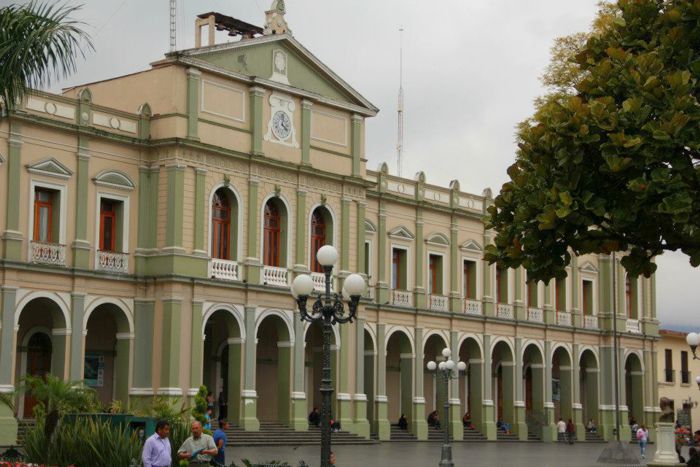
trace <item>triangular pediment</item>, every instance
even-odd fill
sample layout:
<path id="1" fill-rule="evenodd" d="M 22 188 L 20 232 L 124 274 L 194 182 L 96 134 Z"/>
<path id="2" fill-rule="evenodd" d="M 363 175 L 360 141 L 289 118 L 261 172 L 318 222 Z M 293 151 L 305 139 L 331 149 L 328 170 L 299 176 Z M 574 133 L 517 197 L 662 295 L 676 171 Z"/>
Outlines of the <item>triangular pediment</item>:
<path id="1" fill-rule="evenodd" d="M 73 172 L 54 158 L 49 158 L 36 163 L 25 166 L 29 172 L 47 176 L 55 177 L 65 179 L 72 177 Z"/>
<path id="2" fill-rule="evenodd" d="M 590 262 L 585 263 L 579 267 L 580 272 L 598 273 L 598 269 Z"/>
<path id="3" fill-rule="evenodd" d="M 448 238 L 445 234 L 439 233 L 435 233 L 426 238 L 426 243 L 433 245 L 440 246 L 449 246 L 450 243 Z"/>
<path id="4" fill-rule="evenodd" d="M 460 246 L 460 249 L 464 251 L 471 252 L 482 253 L 483 249 L 479 243 L 474 240 L 469 240 L 465 242 Z"/>
<path id="5" fill-rule="evenodd" d="M 405 240 L 412 240 L 416 237 L 404 226 L 399 226 L 388 233 L 389 237 L 396 239 Z"/>
<path id="6" fill-rule="evenodd" d="M 246 39 L 231 43 L 182 51 L 182 60 L 193 59 L 195 67 L 198 63 L 211 65 L 217 69 L 252 78 L 262 84 L 270 83 L 288 87 L 292 90 L 297 89 L 333 102 L 350 105 L 364 109 L 366 114 L 375 115 L 379 110 L 291 36 L 284 34 Z"/>
<path id="7" fill-rule="evenodd" d="M 132 180 L 124 173 L 116 171 L 104 171 L 94 178 L 93 180 L 96 185 L 128 190 L 132 190 L 135 186 Z"/>
<path id="8" fill-rule="evenodd" d="M 371 234 L 376 233 L 376 226 L 370 221 L 365 219 L 364 224 L 365 228 L 365 232 Z"/>

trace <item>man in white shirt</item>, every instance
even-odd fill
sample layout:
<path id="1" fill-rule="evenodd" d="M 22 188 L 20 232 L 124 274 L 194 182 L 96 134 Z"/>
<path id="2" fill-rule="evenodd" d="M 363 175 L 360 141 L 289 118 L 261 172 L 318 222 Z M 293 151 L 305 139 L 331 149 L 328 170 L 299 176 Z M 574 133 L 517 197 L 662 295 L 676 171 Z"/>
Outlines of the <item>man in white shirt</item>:
<path id="1" fill-rule="evenodd" d="M 566 423 L 562 420 L 564 419 L 560 418 L 557 424 L 558 441 L 563 442 L 561 441 L 565 441 L 566 435 Z"/>
<path id="2" fill-rule="evenodd" d="M 156 432 L 146 440 L 142 454 L 142 459 L 144 467 L 170 467 L 172 462 L 170 442 L 168 438 L 170 431 L 170 426 L 168 422 L 164 420 L 159 420 L 156 425 Z"/>

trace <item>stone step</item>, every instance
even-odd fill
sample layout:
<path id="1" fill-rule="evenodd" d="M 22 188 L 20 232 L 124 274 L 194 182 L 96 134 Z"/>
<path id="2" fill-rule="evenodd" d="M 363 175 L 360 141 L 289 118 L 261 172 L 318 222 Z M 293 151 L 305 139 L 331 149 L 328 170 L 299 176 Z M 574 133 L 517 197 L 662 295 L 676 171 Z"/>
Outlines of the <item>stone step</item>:
<path id="1" fill-rule="evenodd" d="M 262 422 L 260 426 L 260 431 L 246 431 L 241 428 L 236 426 L 230 427 L 227 431 L 227 435 L 231 441 L 231 445 L 236 446 L 268 446 L 291 445 L 318 445 L 320 441 L 321 431 L 319 427 L 309 427 L 308 431 L 296 431 L 284 424 L 272 422 Z M 376 444 L 375 440 L 369 440 L 348 432 L 342 431 L 337 432 L 333 432 L 331 436 L 334 445 L 345 445 Z"/>

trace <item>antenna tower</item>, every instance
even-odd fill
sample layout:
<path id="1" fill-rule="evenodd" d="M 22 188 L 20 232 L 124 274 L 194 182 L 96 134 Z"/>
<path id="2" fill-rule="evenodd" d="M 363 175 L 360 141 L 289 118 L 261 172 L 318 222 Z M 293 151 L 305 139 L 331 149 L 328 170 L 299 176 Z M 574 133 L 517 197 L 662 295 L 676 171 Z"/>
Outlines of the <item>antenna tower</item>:
<path id="1" fill-rule="evenodd" d="M 172 52 L 176 50 L 176 31 L 177 9 L 177 0 L 170 0 L 170 36 L 169 40 L 170 44 L 170 51 Z"/>
<path id="2" fill-rule="evenodd" d="M 404 101 L 403 78 L 403 26 L 399 28 L 400 35 L 400 83 L 398 101 L 398 130 L 397 153 L 397 168 L 398 176 L 400 177 L 402 173 L 402 164 L 403 142 L 404 138 L 403 135 L 404 131 L 403 126 Z"/>

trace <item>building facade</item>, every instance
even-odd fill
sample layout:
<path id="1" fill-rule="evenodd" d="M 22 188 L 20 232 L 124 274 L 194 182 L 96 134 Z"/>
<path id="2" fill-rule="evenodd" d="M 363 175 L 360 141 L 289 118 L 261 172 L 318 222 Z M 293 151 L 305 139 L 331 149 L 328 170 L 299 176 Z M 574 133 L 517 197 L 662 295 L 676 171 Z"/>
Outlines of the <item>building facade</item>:
<path id="1" fill-rule="evenodd" d="M 557 417 L 573 418 L 583 434 L 585 420 L 594 419 L 605 437 L 611 438 L 614 422 L 612 327 L 614 318 L 621 333 L 619 363 L 622 419 L 633 416 L 652 425 L 657 409 L 657 328 L 654 279 L 624 279 L 624 269 L 605 255 L 575 258 L 564 280 L 528 285 L 524 270 L 502 270 L 483 261 L 483 248 L 493 237 L 481 220 L 492 198 L 489 189 L 478 195 L 462 192 L 456 180 L 448 188 L 429 184 L 421 171 L 412 180 L 391 175 L 384 163 L 375 172 L 366 168 L 365 124 L 378 110 L 296 40 L 284 21 L 284 2 L 274 2 L 262 35 L 246 29 L 238 42 L 213 44 L 213 28 L 237 23 L 222 15 L 201 15 L 196 26 L 212 30 L 208 44 L 168 54 L 146 71 L 69 89 L 58 95 L 34 91 L 0 120 L 0 186 L 5 187 L 0 208 L 0 311 L 0 391 L 10 391 L 26 374 L 51 374 L 92 385 L 105 404 L 117 399 L 134 407 L 150 404 L 155 396 L 186 400 L 203 384 L 229 397 L 229 418 L 247 430 L 258 430 L 262 421 L 279 421 L 299 430 L 307 430 L 307 413 L 320 402 L 320 333 L 300 320 L 288 287 L 295 275 L 310 272 L 320 291 L 323 279 L 314 255 L 319 245 L 334 244 L 341 254 L 333 276 L 338 291 L 349 272 L 363 272 L 370 286 L 355 323 L 334 329 L 334 413 L 348 431 L 385 440 L 403 412 L 418 439 L 427 438 L 426 415 L 443 404 L 441 388 L 424 366 L 448 346 L 469 368 L 450 384 L 451 430 L 457 440 L 463 435 L 461 417 L 468 410 L 476 427 L 490 439 L 497 439 L 496 421 L 503 419 L 522 440 L 530 433 L 554 441 Z M 12 442 L 17 418 L 31 418 L 34 401 L 20 395 L 15 413 L 0 407 L 0 442 Z M 613 291 L 613 269 L 621 280 Z"/>
<path id="2" fill-rule="evenodd" d="M 700 373 L 700 361 L 695 359 L 686 341 L 687 333 L 670 330 L 661 329 L 657 357 L 659 396 L 668 398 L 672 401 L 677 420 L 694 431 L 700 426 L 700 409 L 697 404 L 700 399 L 696 378 Z"/>

